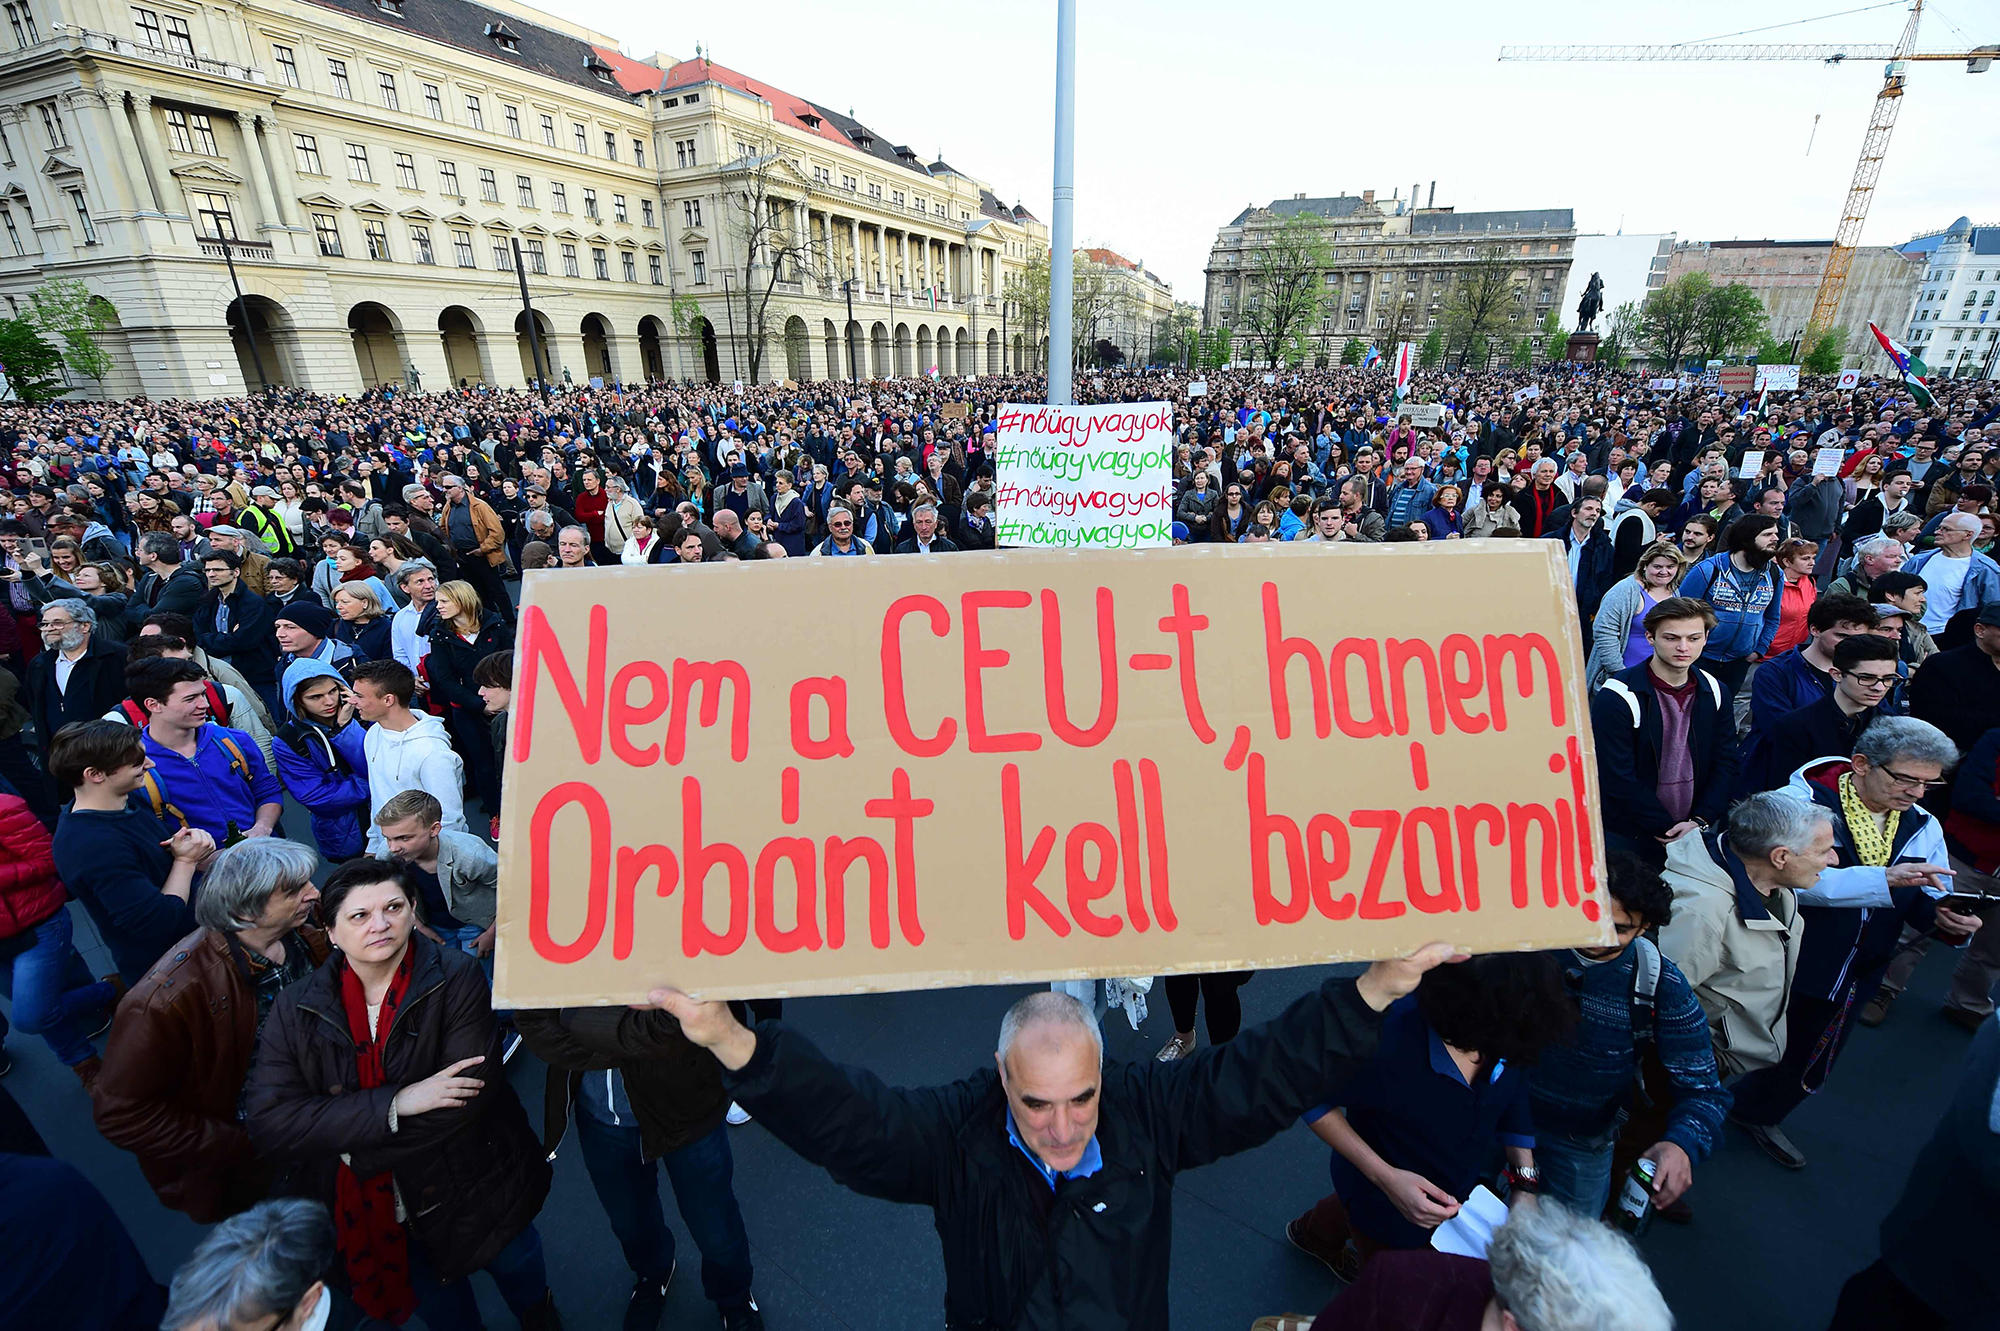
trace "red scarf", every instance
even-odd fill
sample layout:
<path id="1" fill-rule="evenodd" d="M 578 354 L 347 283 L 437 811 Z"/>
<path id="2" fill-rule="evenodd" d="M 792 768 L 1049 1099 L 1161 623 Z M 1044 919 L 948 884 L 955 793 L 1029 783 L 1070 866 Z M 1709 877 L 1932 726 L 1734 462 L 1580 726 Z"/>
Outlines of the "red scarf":
<path id="1" fill-rule="evenodd" d="M 393 1175 L 388 1171 L 363 1179 L 344 1161 L 337 1170 L 335 1214 L 338 1250 L 343 1258 L 356 1303 L 369 1315 L 401 1326 L 414 1312 L 417 1302 L 410 1278 L 407 1233 L 397 1219 Z M 357 1056 L 357 1088 L 367 1090 L 384 1085 L 383 1043 L 409 988 L 415 948 L 407 948 L 380 1006 L 376 1030 L 370 1031 L 363 983 L 349 964 L 341 968 L 342 1003 Z"/>

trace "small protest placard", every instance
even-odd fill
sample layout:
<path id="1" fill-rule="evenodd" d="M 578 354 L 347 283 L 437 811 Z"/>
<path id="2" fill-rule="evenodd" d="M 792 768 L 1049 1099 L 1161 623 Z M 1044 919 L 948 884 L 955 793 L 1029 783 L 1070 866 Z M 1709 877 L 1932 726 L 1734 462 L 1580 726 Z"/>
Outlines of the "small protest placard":
<path id="1" fill-rule="evenodd" d="M 1813 471 L 1813 477 L 1829 477 L 1838 475 L 1845 459 L 1845 450 L 1839 447 L 1824 447 L 1816 450 Z"/>

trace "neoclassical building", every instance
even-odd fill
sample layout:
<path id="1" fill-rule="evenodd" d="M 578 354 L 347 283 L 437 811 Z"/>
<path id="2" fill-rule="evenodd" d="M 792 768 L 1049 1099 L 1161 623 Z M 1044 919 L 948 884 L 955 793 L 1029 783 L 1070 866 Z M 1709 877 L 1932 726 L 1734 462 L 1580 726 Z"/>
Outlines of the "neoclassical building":
<path id="1" fill-rule="evenodd" d="M 523 384 L 536 365 L 521 277 L 548 372 L 557 377 L 750 379 L 758 314 L 764 326 L 758 379 L 997 373 L 1036 358 L 1001 295 L 1007 274 L 1047 247 L 1046 227 L 973 176 L 919 156 L 853 118 L 702 59 L 625 58 L 612 37 L 506 0 L 278 0 L 195 4 L 172 0 L 9 0 L 0 68 L 0 293 L 13 307 L 48 276 L 78 277 L 117 308 L 107 395 L 237 395 L 267 382 L 341 393 L 390 382 Z"/>
<path id="2" fill-rule="evenodd" d="M 1419 339 L 1441 322 L 1452 285 L 1472 265 L 1493 254 L 1516 261 L 1512 276 L 1515 313 L 1525 328 L 1555 309 L 1572 263 L 1577 232 L 1572 210 L 1566 208 L 1469 212 L 1431 205 L 1417 206 L 1414 186 L 1410 199 L 1379 200 L 1375 191 L 1313 199 L 1301 194 L 1244 210 L 1219 229 L 1206 266 L 1202 328 L 1233 327 L 1256 300 L 1257 254 L 1292 217 L 1304 214 L 1321 220 L 1333 263 L 1325 272 L 1321 318 L 1308 337 L 1318 359 L 1337 359 L 1351 338 L 1367 343 L 1397 331 Z M 1238 337 L 1235 354 L 1248 358 L 1253 352 L 1248 340 Z"/>
<path id="3" fill-rule="evenodd" d="M 1146 268 L 1143 262 L 1130 260 L 1107 248 L 1084 248 L 1077 252 L 1104 273 L 1107 298 L 1101 325 L 1095 332 L 1095 339 L 1108 340 L 1120 348 L 1129 364 L 1144 365 L 1155 349 L 1166 344 L 1174 303 L 1172 285 Z"/>

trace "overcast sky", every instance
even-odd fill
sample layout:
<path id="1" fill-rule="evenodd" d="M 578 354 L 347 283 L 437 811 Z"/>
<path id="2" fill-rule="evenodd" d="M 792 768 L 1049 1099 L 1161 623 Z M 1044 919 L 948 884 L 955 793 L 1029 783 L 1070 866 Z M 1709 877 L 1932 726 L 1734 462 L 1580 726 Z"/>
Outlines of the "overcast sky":
<path id="1" fill-rule="evenodd" d="M 1882 73 L 1880 63 L 1498 63 L 1502 44 L 1689 42 L 1855 7 L 1854 0 L 1682 0 L 1671 6 L 1551 0 L 1529 7 L 1456 0 L 1386 5 L 1172 0 L 1116 4 L 1079 0 L 1076 239 L 1142 261 L 1197 303 L 1214 233 L 1246 205 L 1297 194 L 1408 193 L 1413 182 L 1459 210 L 1572 206 L 1582 231 L 1674 231 L 1685 239 L 1832 237 Z M 560 12 L 616 35 L 630 54 L 691 56 L 698 41 L 714 60 L 793 93 L 853 114 L 880 133 L 988 182 L 1003 199 L 1050 217 L 1054 11 L 1052 0 L 989 6 L 771 0 L 695 11 L 632 0 L 571 0 Z M 1975 77 L 1958 64 L 1916 64 L 1862 243 L 1893 244 L 1965 216 L 2000 225 L 2000 68 Z M 1743 41 L 1893 43 L 1907 15 L 1902 2 L 1739 38 Z M 2000 41 L 2000 1 L 1951 0 L 1927 6 L 1919 49 L 1952 51 Z"/>

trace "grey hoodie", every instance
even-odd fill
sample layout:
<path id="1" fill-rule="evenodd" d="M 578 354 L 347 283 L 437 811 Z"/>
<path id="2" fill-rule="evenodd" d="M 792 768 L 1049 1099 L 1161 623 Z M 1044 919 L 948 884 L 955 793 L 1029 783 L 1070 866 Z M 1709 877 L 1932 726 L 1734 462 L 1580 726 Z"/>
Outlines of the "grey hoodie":
<path id="1" fill-rule="evenodd" d="M 377 724 L 368 730 L 365 745 L 370 787 L 370 820 L 367 852 L 378 857 L 386 854 L 386 842 L 373 819 L 388 799 L 408 789 L 424 789 L 437 798 L 443 810 L 442 825 L 447 831 L 467 832 L 462 804 L 463 762 L 452 748 L 442 719 L 419 712 L 415 724 L 405 731 L 393 732 Z"/>

